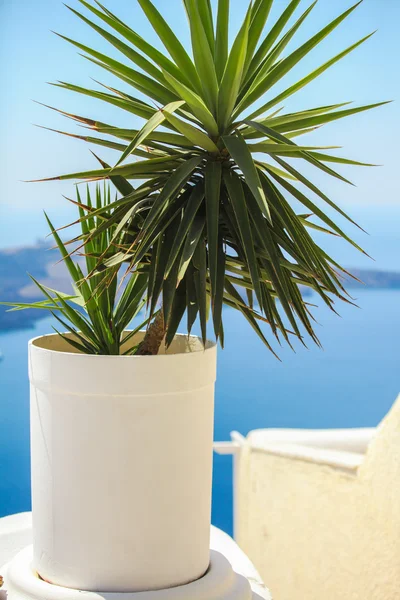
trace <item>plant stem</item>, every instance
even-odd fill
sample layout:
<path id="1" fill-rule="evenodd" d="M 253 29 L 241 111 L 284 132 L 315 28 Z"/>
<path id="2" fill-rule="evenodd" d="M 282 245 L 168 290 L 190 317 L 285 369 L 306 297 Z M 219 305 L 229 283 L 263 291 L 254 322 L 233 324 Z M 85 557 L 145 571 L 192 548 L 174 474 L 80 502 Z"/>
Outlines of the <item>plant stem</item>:
<path id="1" fill-rule="evenodd" d="M 137 355 L 157 355 L 166 333 L 166 327 L 162 308 L 161 308 L 148 328 L 144 338 L 138 348 Z"/>

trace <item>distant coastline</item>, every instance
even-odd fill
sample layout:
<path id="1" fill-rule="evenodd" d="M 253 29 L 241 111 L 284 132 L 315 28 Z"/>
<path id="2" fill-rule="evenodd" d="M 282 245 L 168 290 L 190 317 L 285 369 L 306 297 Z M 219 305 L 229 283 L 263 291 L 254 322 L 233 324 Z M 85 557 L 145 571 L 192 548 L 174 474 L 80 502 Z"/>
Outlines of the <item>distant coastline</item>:
<path id="1" fill-rule="evenodd" d="M 400 289 L 400 272 L 387 271 L 367 269 L 349 268 L 349 272 L 355 277 L 356 277 L 361 281 L 358 281 L 350 277 L 346 277 L 345 282 L 345 286 L 349 289 L 355 288 L 364 289 Z"/>
<path id="2" fill-rule="evenodd" d="M 42 298 L 40 292 L 30 280 L 27 274 L 28 273 L 49 287 L 68 293 L 72 291 L 69 277 L 64 264 L 58 262 L 59 256 L 57 252 L 49 249 L 49 244 L 39 240 L 35 245 L 0 250 L 0 301 L 11 302 L 17 301 L 24 302 L 33 302 Z M 346 289 L 400 289 L 400 272 L 396 272 L 367 269 L 348 269 L 359 281 L 346 276 L 344 282 Z M 15 330 L 32 328 L 37 320 L 48 316 L 47 311 L 28 310 L 13 312 L 7 312 L 7 307 L 0 306 L 0 333 Z"/>
<path id="3" fill-rule="evenodd" d="M 28 303 L 37 301 L 42 298 L 41 293 L 30 279 L 28 273 L 36 279 L 49 287 L 67 293 L 72 291 L 67 271 L 64 264 L 58 263 L 59 257 L 57 252 L 49 249 L 49 242 L 38 241 L 35 245 L 0 250 L 0 301 L 7 302 L 24 302 Z M 8 307 L 0 306 L 0 333 L 15 330 L 32 328 L 37 320 L 48 317 L 48 312 L 39 310 L 24 310 L 13 312 L 8 312 Z"/>

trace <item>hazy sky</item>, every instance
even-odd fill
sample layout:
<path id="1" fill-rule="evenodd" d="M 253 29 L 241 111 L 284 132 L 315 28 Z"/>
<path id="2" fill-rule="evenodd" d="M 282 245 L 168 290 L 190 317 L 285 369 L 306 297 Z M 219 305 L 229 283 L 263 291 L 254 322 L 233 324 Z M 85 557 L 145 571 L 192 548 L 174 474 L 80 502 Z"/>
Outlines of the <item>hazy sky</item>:
<path id="1" fill-rule="evenodd" d="M 90 99 L 47 85 L 48 81 L 63 80 L 89 87 L 96 86 L 91 77 L 112 85 L 116 80 L 78 55 L 76 49 L 52 34 L 50 30 L 56 30 L 102 51 L 118 56 L 98 35 L 81 22 L 57 0 L 0 0 L 0 40 L 2 92 L 0 96 L 1 141 L 0 148 L 2 180 L 0 206 L 0 246 L 32 242 L 46 232 L 41 211 L 45 208 L 59 225 L 74 217 L 74 211 L 62 198 L 62 194 L 73 194 L 73 183 L 25 184 L 23 180 L 88 169 L 97 165 L 86 144 L 33 127 L 34 123 L 71 131 L 75 128 L 68 120 L 32 102 L 33 99 L 76 113 L 127 127 L 140 126 L 140 120 Z M 400 0 L 364 0 L 360 7 L 332 34 L 317 47 L 295 71 L 284 78 L 282 86 L 287 86 L 371 31 L 378 29 L 377 33 L 361 47 L 285 103 L 286 111 L 305 109 L 350 100 L 359 105 L 389 99 L 398 101 L 384 107 L 331 124 L 309 137 L 307 141 L 344 146 L 343 155 L 385 165 L 374 169 L 354 168 L 350 177 L 358 187 L 353 188 L 316 173 L 315 179 L 342 207 L 347 208 L 373 235 L 362 242 L 375 254 L 379 266 L 395 267 L 400 261 L 398 167 L 400 128 L 400 83 L 398 63 L 400 52 L 399 30 Z M 320 0 L 286 52 L 294 48 L 352 4 L 346 0 Z M 163 48 L 135 0 L 103 0 L 112 10 L 157 47 Z M 155 0 L 155 4 L 165 15 L 185 45 L 188 40 L 188 28 L 181 0 Z M 232 34 L 236 32 L 247 5 L 244 0 L 231 0 Z M 287 0 L 276 0 L 270 19 L 270 24 L 287 4 Z M 102 157 L 115 161 L 115 154 L 101 150 Z M 352 254 L 346 263 L 357 264 L 361 261 Z M 296 14 L 309 5 L 309 0 L 304 0 Z M 71 0 L 71 5 L 80 10 L 79 2 Z"/>

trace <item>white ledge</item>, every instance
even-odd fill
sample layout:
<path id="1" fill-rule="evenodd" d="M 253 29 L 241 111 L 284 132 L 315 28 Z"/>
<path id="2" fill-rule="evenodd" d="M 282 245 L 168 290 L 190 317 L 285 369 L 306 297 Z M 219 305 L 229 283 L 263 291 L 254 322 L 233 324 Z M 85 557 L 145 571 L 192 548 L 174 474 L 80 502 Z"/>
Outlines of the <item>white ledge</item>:
<path id="1" fill-rule="evenodd" d="M 359 429 L 312 430 L 288 429 L 263 429 L 251 431 L 246 439 L 236 432 L 232 432 L 232 442 L 214 442 L 214 452 L 223 455 L 236 454 L 244 445 L 254 451 L 260 451 L 280 457 L 309 462 L 355 473 L 362 464 L 369 444 L 377 432 L 375 428 L 363 428 Z"/>

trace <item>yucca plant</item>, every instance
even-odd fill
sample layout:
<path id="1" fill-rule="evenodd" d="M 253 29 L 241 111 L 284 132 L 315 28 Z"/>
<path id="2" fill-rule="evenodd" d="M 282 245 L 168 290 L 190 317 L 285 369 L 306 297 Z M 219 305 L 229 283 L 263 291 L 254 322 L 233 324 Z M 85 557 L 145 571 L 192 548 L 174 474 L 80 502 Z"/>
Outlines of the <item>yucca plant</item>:
<path id="1" fill-rule="evenodd" d="M 95 194 L 95 202 L 92 202 L 90 190 L 88 186 L 84 205 L 78 190 L 76 203 L 78 207 L 81 226 L 81 235 L 74 240 L 76 248 L 79 240 L 84 239 L 84 256 L 73 261 L 69 251 L 52 224 L 48 216 L 46 217 L 51 233 L 71 277 L 74 293 L 68 294 L 55 290 L 43 285 L 31 276 L 32 280 L 43 294 L 44 300 L 31 303 L 1 303 L 11 307 L 12 311 L 30 309 L 44 310 L 50 312 L 66 332 L 73 334 L 68 336 L 54 328 L 57 333 L 73 348 L 86 354 L 109 355 L 131 355 L 138 351 L 140 344 L 133 343 L 134 336 L 148 321 L 147 317 L 140 326 L 128 332 L 126 328 L 142 309 L 145 303 L 144 296 L 147 285 L 146 265 L 131 276 L 124 287 L 118 276 L 120 265 L 92 275 L 99 259 L 107 255 L 111 243 L 116 245 L 124 240 L 127 234 L 120 225 L 103 227 L 104 221 L 96 212 L 105 208 L 112 212 L 111 190 L 108 186 L 102 190 L 97 184 Z M 86 268 L 84 273 L 80 265 L 84 260 Z"/>
<path id="2" fill-rule="evenodd" d="M 188 333 L 198 317 L 203 341 L 207 335 L 207 322 L 210 312 L 216 337 L 223 344 L 223 304 L 241 312 L 271 351 L 271 345 L 261 327 L 266 322 L 275 338 L 291 343 L 291 335 L 304 342 L 306 332 L 318 345 L 310 308 L 300 292 L 305 285 L 333 310 L 335 298 L 349 301 L 342 284 L 344 269 L 313 240 L 310 229 L 341 237 L 359 250 L 359 246 L 329 217 L 320 202 L 355 225 L 354 221 L 305 175 L 296 163 L 311 165 L 329 176 L 348 181 L 330 165 L 364 165 L 328 152 L 331 148 L 299 143 L 297 138 L 321 126 L 385 103 L 343 109 L 347 102 L 286 113 L 278 106 L 367 40 L 370 33 L 279 93 L 274 93 L 274 86 L 353 12 L 359 3 L 351 7 L 286 56 L 285 49 L 313 9 L 315 1 L 287 28 L 301 0 L 291 0 L 275 22 L 268 24 L 272 0 L 250 1 L 242 26 L 230 46 L 228 41 L 229 0 L 219 0 L 214 15 L 210 0 L 184 0 L 193 45 L 189 54 L 150 0 L 137 0 L 170 56 L 162 54 L 102 4 L 79 0 L 91 18 L 70 7 L 71 11 L 127 58 L 123 63 L 68 37 L 61 36 L 78 48 L 88 60 L 112 74 L 141 95 L 105 86 L 100 91 L 62 82 L 55 85 L 118 107 L 128 114 L 126 128 L 59 111 L 100 135 L 74 135 L 82 140 L 118 151 L 119 157 L 112 168 L 99 159 L 102 168 L 50 178 L 79 180 L 110 179 L 120 192 L 119 198 L 94 212 L 103 220 L 100 228 L 87 234 L 92 243 L 109 228 L 129 226 L 129 239 L 117 246 L 110 235 L 110 258 L 100 255 L 94 273 L 113 271 L 124 262 L 128 272 L 135 273 L 143 261 L 149 265 L 147 288 L 149 319 L 154 318 L 161 300 L 162 308 L 150 329 L 150 351 L 155 353 L 164 334 L 169 345 L 186 312 Z M 129 129 L 132 114 L 146 120 L 141 130 Z M 128 180 L 142 180 L 135 189 Z M 92 219 L 90 210 L 81 220 Z"/>

